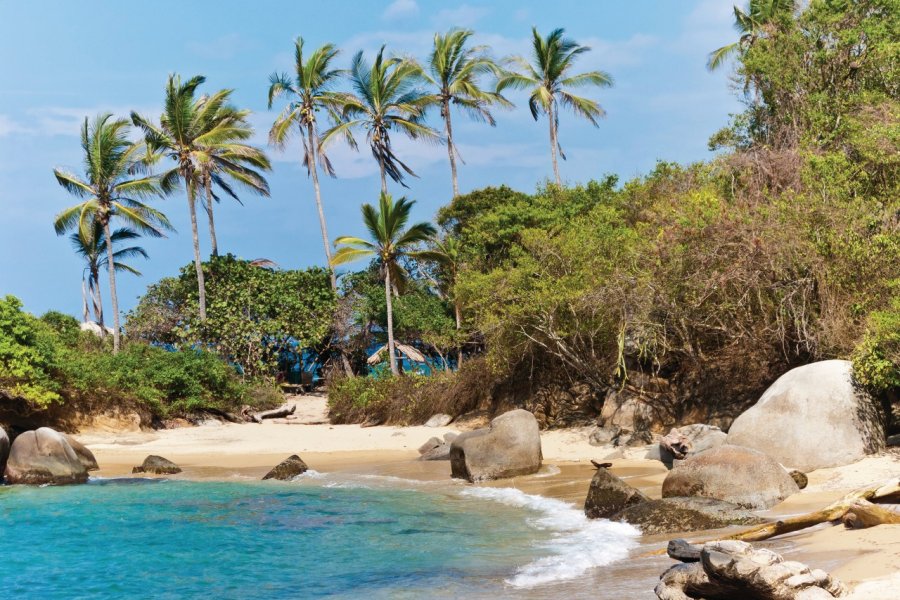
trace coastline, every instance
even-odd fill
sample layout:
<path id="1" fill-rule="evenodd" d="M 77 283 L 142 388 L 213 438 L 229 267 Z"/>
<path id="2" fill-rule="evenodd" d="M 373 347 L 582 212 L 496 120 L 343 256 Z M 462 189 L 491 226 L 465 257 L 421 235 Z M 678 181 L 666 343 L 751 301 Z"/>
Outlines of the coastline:
<path id="1" fill-rule="evenodd" d="M 417 448 L 431 437 L 458 430 L 451 426 L 437 428 L 322 424 L 316 412 L 323 407 L 321 399 L 309 397 L 297 401 L 307 404 L 297 423 L 214 424 L 147 432 L 84 431 L 76 436 L 94 452 L 102 469 L 95 474 L 104 477 L 125 476 L 149 454 L 163 455 L 185 469 L 178 479 L 228 479 L 236 476 L 257 479 L 290 454 L 299 454 L 315 472 L 349 476 L 376 476 L 406 481 L 460 484 L 450 481 L 448 461 L 419 462 Z M 841 526 L 824 525 L 763 543 L 788 557 L 831 572 L 854 590 L 851 598 L 893 598 L 900 580 L 900 525 L 885 525 L 863 530 L 846 530 Z M 589 445 L 585 429 L 549 430 L 541 433 L 545 467 L 536 475 L 482 483 L 478 487 L 514 488 L 528 494 L 564 501 L 581 508 L 593 471 L 590 459 L 604 459 L 613 449 Z M 808 487 L 763 515 L 782 516 L 815 510 L 867 483 L 878 482 L 900 474 L 900 455 L 889 453 L 869 457 L 852 465 L 810 472 Z M 647 447 L 626 449 L 623 458 L 613 458 L 611 471 L 651 497 L 658 497 L 667 470 L 659 461 L 646 459 Z M 672 562 L 666 557 L 645 558 L 647 552 L 663 548 L 670 536 L 641 536 L 639 548 L 632 551 L 630 560 L 601 569 L 607 576 L 612 572 L 646 581 L 650 599 L 654 580 Z M 586 578 L 601 584 L 597 573 Z M 703 539 L 710 536 L 703 533 L 688 537 Z"/>

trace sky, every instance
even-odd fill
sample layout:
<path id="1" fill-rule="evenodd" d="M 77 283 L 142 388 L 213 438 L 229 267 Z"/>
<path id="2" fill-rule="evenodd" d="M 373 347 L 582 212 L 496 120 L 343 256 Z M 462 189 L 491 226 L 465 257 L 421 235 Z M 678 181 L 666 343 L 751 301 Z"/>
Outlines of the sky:
<path id="1" fill-rule="evenodd" d="M 728 67 L 711 74 L 704 67 L 708 52 L 733 40 L 731 0 L 532 1 L 358 0 L 244 2 L 235 0 L 126 2 L 90 0 L 29 2 L 0 0 L 0 296 L 15 295 L 36 315 L 52 309 L 80 316 L 82 264 L 65 237 L 57 237 L 51 225 L 55 214 L 75 202 L 54 180 L 52 168 L 82 171 L 78 131 L 84 117 L 107 111 L 125 117 L 133 110 L 158 120 L 168 73 L 207 76 L 203 91 L 234 88 L 233 102 L 253 111 L 254 143 L 264 148 L 277 107 L 266 109 L 268 78 L 272 72 L 292 72 L 294 38 L 303 36 L 308 49 L 330 41 L 343 49 L 338 63 L 345 67 L 358 49 L 371 58 L 383 43 L 389 52 L 426 58 L 434 33 L 458 26 L 475 30 L 475 43 L 489 45 L 495 56 L 527 55 L 532 25 L 544 34 L 561 26 L 571 38 L 592 48 L 575 63 L 578 71 L 601 69 L 614 76 L 614 88 L 585 91 L 606 109 L 607 116 L 597 128 L 566 113 L 560 117 L 560 142 L 569 158 L 559 166 L 565 183 L 578 184 L 612 173 L 625 180 L 647 173 L 660 160 L 688 162 L 710 158 L 706 140 L 741 108 L 731 89 Z M 271 151 L 270 198 L 242 194 L 243 206 L 225 197 L 216 209 L 219 249 L 247 259 L 267 258 L 286 269 L 325 264 L 311 183 L 300 163 L 299 145 L 290 143 L 283 151 Z M 546 119 L 534 122 L 521 94 L 510 95 L 517 108 L 496 111 L 496 128 L 454 114 L 454 134 L 464 162 L 459 171 L 461 193 L 501 183 L 528 193 L 552 176 Z M 330 236 L 363 235 L 359 205 L 376 201 L 380 186 L 377 166 L 368 150 L 336 146 L 329 155 L 339 177 L 322 179 L 322 193 Z M 147 286 L 193 260 L 187 203 L 183 191 L 153 203 L 168 215 L 177 231 L 164 239 L 141 241 L 151 258 L 133 263 L 144 275 L 117 277 L 121 311 L 132 309 Z M 416 200 L 414 220 L 430 220 L 452 197 L 446 148 L 395 137 L 396 152 L 420 177 L 408 179 L 409 190 L 389 183 L 390 192 Z M 209 253 L 209 240 L 201 218 L 201 243 L 204 255 Z M 108 316 L 108 290 L 103 291 Z"/>

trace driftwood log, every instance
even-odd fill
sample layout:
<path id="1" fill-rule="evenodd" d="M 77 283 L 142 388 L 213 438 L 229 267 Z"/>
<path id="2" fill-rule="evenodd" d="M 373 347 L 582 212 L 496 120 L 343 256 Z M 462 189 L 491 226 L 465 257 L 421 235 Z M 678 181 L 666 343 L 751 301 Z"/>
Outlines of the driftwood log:
<path id="1" fill-rule="evenodd" d="M 842 518 L 842 522 L 847 528 L 858 529 L 866 528 L 884 524 L 900 524 L 900 514 L 897 513 L 865 500 L 859 500 L 850 506 Z"/>
<path id="2" fill-rule="evenodd" d="M 270 419 L 286 417 L 293 414 L 296 410 L 296 405 L 283 404 L 283 405 L 277 408 L 266 411 L 257 412 L 253 413 L 247 405 L 241 408 L 241 416 L 247 421 L 256 423 L 260 423 L 265 419 Z"/>

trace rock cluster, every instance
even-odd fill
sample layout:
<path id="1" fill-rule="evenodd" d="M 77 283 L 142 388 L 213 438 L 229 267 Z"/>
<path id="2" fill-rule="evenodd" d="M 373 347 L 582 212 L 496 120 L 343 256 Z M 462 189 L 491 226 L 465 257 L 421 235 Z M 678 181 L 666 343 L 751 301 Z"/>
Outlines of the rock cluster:
<path id="1" fill-rule="evenodd" d="M 538 423 L 533 414 L 525 410 L 518 409 L 503 414 L 493 419 L 489 427 L 460 434 L 452 443 L 450 449 L 451 473 L 452 477 L 465 479 L 471 482 L 532 474 L 540 469 L 542 461 L 541 441 Z"/>
<path id="2" fill-rule="evenodd" d="M 4 470 L 5 482 L 11 484 L 45 484 L 58 485 L 84 483 L 88 478 L 88 471 L 97 469 L 97 463 L 92 453 L 84 446 L 68 436 L 45 426 L 36 430 L 26 432 L 16 437 L 9 451 Z M 0 437 L 0 465 L 3 461 L 6 447 L 8 447 L 8 438 L 4 431 Z"/>

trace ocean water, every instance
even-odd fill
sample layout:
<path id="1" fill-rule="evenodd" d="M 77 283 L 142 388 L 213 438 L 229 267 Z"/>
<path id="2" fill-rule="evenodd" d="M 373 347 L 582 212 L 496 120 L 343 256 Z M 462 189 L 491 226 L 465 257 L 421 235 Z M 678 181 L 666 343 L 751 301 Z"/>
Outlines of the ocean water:
<path id="1" fill-rule="evenodd" d="M 554 586 L 583 576 L 596 568 L 625 558 L 636 542 L 637 531 L 628 525 L 586 520 L 580 510 L 560 501 L 525 494 L 515 489 L 425 484 L 374 476 L 337 477 L 311 473 L 292 482 L 220 481 L 177 481 L 142 479 L 101 479 L 82 486 L 36 488 L 20 486 L 0 488 L 0 530 L 4 548 L 0 562 L 0 586 L 4 597 L 42 600 L 112 598 L 232 599 L 259 598 L 484 598 L 555 597 Z"/>

